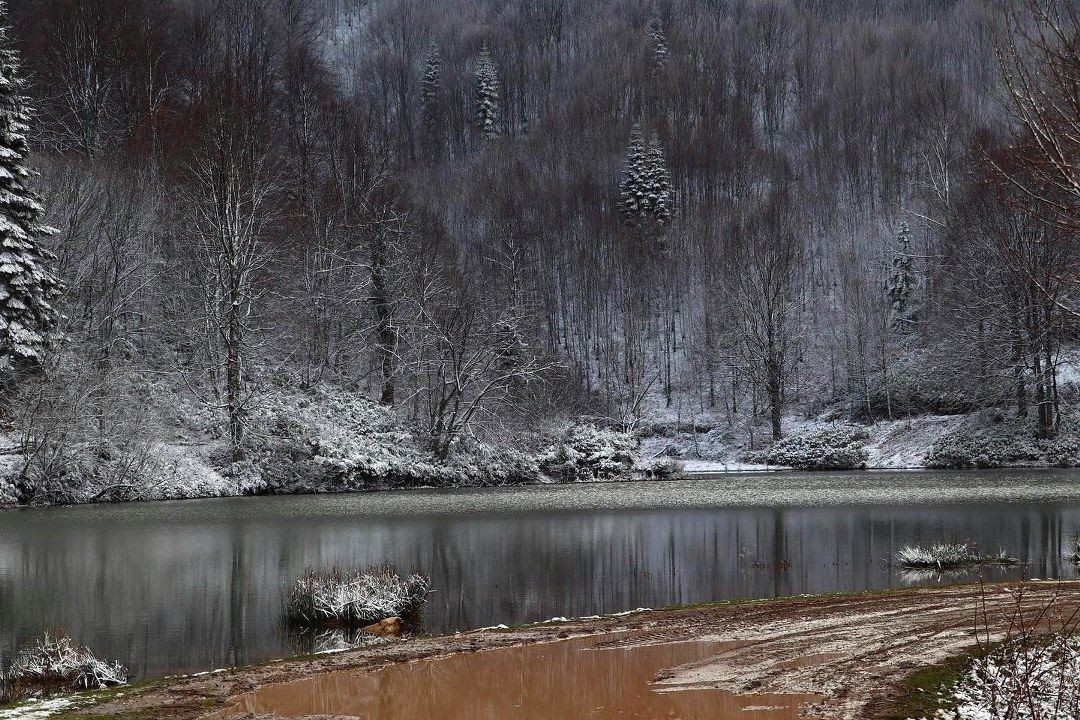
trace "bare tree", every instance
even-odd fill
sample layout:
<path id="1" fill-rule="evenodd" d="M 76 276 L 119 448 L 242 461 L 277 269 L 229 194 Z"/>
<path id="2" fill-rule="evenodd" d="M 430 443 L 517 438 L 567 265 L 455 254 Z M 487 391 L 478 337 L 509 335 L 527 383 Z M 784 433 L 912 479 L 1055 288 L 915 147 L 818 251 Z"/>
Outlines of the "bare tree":
<path id="1" fill-rule="evenodd" d="M 254 304 L 260 296 L 258 273 L 266 267 L 270 258 L 266 234 L 276 214 L 272 201 L 281 187 L 273 158 L 258 136 L 257 127 L 240 113 L 223 110 L 214 121 L 204 152 L 193 164 L 191 205 L 198 237 L 198 252 L 201 259 L 208 355 L 223 370 L 225 377 L 225 406 L 228 418 L 230 447 L 235 460 L 243 457 L 247 394 L 245 360 L 249 342 L 248 334 Z"/>
<path id="2" fill-rule="evenodd" d="M 750 375 L 763 385 L 768 397 L 771 430 L 774 440 L 782 437 L 782 411 L 786 400 L 788 385 L 798 360 L 802 301 L 797 275 L 802 259 L 802 242 L 792 212 L 793 197 L 787 193 L 774 191 L 763 203 L 742 229 L 742 244 L 732 280 L 735 284 L 736 301 L 741 322 L 741 346 Z"/>
<path id="3" fill-rule="evenodd" d="M 1076 42 L 1080 26 L 1080 13 L 1074 3 L 1058 0 L 1024 0 L 1019 6 L 1008 8 L 1005 14 L 1005 31 L 999 34 L 996 47 L 1002 79 L 1010 97 L 1013 116 L 1020 130 L 1018 164 L 1011 168 L 1001 163 L 992 163 L 1005 179 L 1018 189 L 1027 206 L 1037 211 L 1043 219 L 1073 230 L 1080 228 L 1080 167 L 1073 161 L 1080 147 L 1080 49 Z"/>

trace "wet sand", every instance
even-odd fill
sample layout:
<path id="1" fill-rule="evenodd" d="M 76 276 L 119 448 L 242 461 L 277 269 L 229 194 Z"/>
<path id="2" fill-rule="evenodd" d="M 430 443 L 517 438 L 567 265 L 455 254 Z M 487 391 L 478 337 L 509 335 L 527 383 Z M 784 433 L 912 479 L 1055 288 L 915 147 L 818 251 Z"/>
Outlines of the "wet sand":
<path id="1" fill-rule="evenodd" d="M 1029 623 L 1049 605 L 1051 618 L 1080 608 L 1080 582 L 1036 582 L 1027 584 L 1018 600 L 1015 583 L 778 600 L 697 608 L 650 611 L 619 617 L 394 641 L 376 647 L 174 680 L 83 711 L 133 719 L 153 707 L 155 718 L 229 720 L 236 718 L 359 718 L 387 720 L 430 718 L 707 718 L 750 720 L 879 718 L 910 671 L 970 650 L 979 637 L 1001 638 L 1021 609 Z"/>

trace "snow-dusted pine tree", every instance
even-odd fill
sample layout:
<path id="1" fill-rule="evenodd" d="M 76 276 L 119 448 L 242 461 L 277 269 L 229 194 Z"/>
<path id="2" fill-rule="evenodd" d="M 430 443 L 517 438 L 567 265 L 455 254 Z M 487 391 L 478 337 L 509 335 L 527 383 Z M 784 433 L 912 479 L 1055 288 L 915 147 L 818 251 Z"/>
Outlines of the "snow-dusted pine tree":
<path id="1" fill-rule="evenodd" d="M 672 189 L 670 175 L 658 136 L 654 133 L 646 148 L 640 127 L 635 126 L 631 133 L 626 167 L 619 191 L 618 207 L 620 214 L 628 224 L 639 227 L 647 225 L 665 226 L 671 218 Z"/>
<path id="2" fill-rule="evenodd" d="M 623 219 L 630 224 L 635 225 L 640 224 L 648 214 L 644 204 L 645 200 L 646 169 L 645 158 L 645 149 L 642 131 L 639 125 L 635 125 L 631 130 L 625 170 L 619 187 L 618 210 Z"/>
<path id="3" fill-rule="evenodd" d="M 653 73 L 658 74 L 666 67 L 669 51 L 667 44 L 667 40 L 663 30 L 662 21 L 658 11 L 654 8 L 648 22 L 647 31 L 650 39 L 653 45 Z"/>
<path id="4" fill-rule="evenodd" d="M 670 173 L 667 167 L 666 159 L 658 135 L 654 133 L 645 154 L 646 178 L 645 188 L 646 203 L 651 220 L 659 226 L 666 226 L 671 218 L 673 192 Z"/>
<path id="5" fill-rule="evenodd" d="M 6 4 L 0 1 L 0 358 L 4 365 L 40 366 L 49 336 L 57 323 L 57 312 L 52 305 L 62 289 L 53 269 L 55 257 L 37 243 L 41 238 L 57 231 L 42 224 L 44 210 L 39 197 L 27 186 L 32 175 L 27 162 L 29 151 L 26 135 L 30 118 L 27 101 L 23 94 L 24 82 L 19 73 L 19 60 L 16 52 L 8 47 L 7 13 Z"/>
<path id="6" fill-rule="evenodd" d="M 901 222 L 897 238 L 897 247 L 893 254 L 891 270 L 886 282 L 886 289 L 890 304 L 890 322 L 894 328 L 902 328 L 910 326 L 914 319 L 915 310 L 913 301 L 917 280 L 914 267 L 914 257 L 911 252 L 910 241 L 910 232 L 907 222 Z"/>
<path id="7" fill-rule="evenodd" d="M 441 158 L 444 135 L 441 90 L 441 60 L 439 48 L 433 39 L 426 57 L 421 83 L 421 116 L 422 140 L 427 158 L 435 160 Z"/>
<path id="8" fill-rule="evenodd" d="M 499 132 L 498 120 L 499 100 L 500 91 L 496 64 L 485 42 L 476 63 L 475 78 L 475 117 L 478 128 L 483 135 L 489 138 L 495 137 Z"/>

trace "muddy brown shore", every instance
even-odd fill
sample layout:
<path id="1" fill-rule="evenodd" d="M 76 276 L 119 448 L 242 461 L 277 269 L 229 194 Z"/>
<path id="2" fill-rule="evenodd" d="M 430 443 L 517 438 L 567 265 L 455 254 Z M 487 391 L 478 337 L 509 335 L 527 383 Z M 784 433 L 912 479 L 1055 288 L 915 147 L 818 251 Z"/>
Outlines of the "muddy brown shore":
<path id="1" fill-rule="evenodd" d="M 971 649 L 979 638 L 1000 638 L 1016 621 L 1018 607 L 1029 621 L 1048 605 L 1057 616 L 1080 608 L 1080 582 L 1031 582 L 1018 596 L 1016 583 L 796 598 L 694 608 L 646 611 L 626 616 L 394 641 L 364 649 L 176 679 L 155 684 L 78 711 L 85 714 L 128 719 L 153 717 L 168 720 L 292 717 L 500 717 L 511 709 L 515 718 L 573 717 L 580 711 L 591 717 L 738 717 L 742 720 L 804 718 L 837 720 L 880 718 L 912 669 L 937 663 Z M 621 682 L 616 692 L 604 692 L 605 682 Z"/>

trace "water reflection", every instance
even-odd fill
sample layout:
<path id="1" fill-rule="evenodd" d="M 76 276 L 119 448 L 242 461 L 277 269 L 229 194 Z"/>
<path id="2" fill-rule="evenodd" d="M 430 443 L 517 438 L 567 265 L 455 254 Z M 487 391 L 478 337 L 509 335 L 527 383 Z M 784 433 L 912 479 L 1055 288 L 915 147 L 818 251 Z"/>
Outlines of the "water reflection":
<path id="1" fill-rule="evenodd" d="M 481 494 L 432 493 L 350 497 L 254 498 L 0 513 L 0 652 L 5 653 L 46 628 L 60 628 L 143 676 L 244 664 L 322 646 L 284 633 L 278 623 L 284 584 L 309 565 L 394 563 L 401 570 L 419 569 L 431 575 L 435 590 L 425 616 L 425 629 L 432 632 L 738 597 L 761 597 L 951 581 L 949 577 L 905 577 L 887 562 L 904 543 L 970 539 L 987 548 L 1005 548 L 1027 565 L 991 573 L 993 580 L 1026 572 L 1032 577 L 1073 577 L 1077 570 L 1063 555 L 1080 525 L 1080 507 L 1066 503 L 898 506 L 536 511 L 548 488 L 521 489 L 524 511 L 491 515 Z M 662 482 L 667 494 L 677 502 L 682 485 Z M 492 503 L 506 503 L 506 494 L 494 494 Z M 558 488 L 564 504 L 571 489 Z"/>

